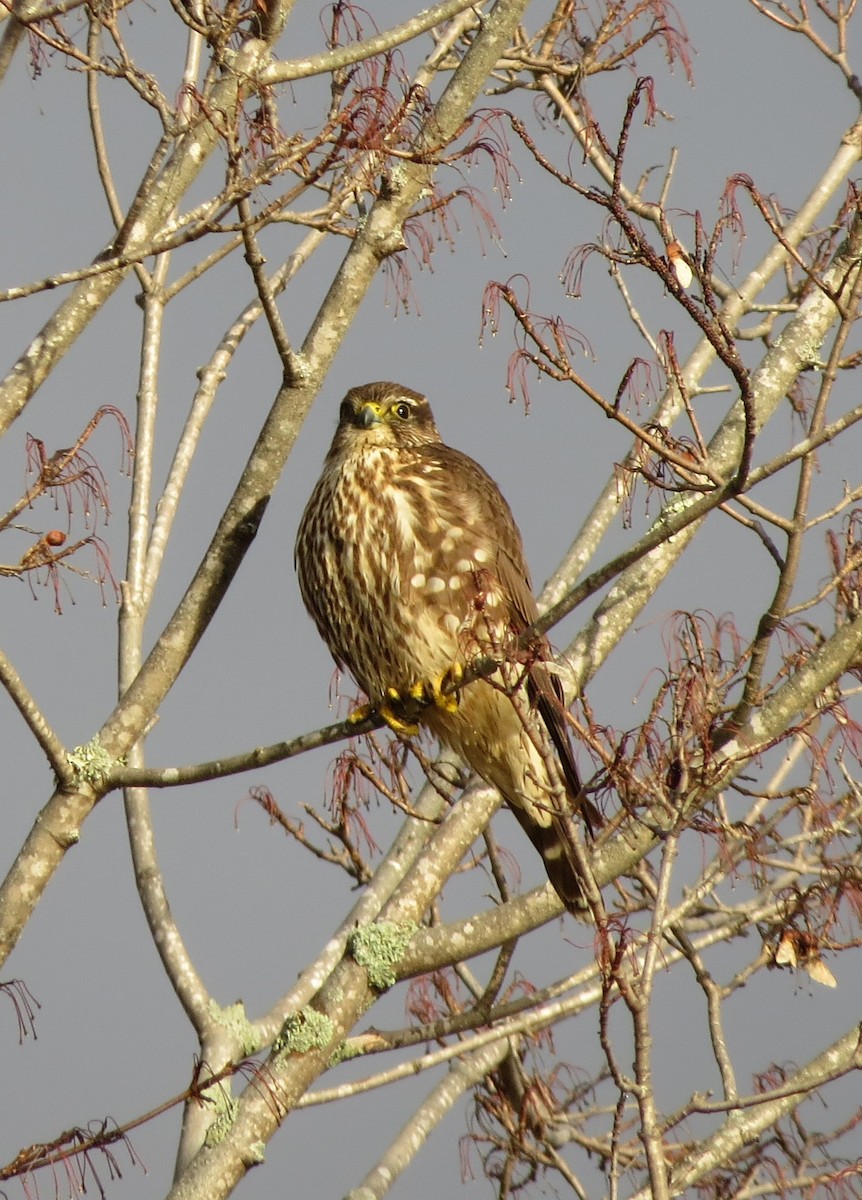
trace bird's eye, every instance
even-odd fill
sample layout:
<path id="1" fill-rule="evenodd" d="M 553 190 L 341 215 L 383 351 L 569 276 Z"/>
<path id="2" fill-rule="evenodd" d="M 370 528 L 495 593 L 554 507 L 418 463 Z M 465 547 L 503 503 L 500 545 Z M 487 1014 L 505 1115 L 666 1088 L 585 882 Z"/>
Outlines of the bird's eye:
<path id="1" fill-rule="evenodd" d="M 353 420 L 354 412 L 352 404 L 347 399 L 341 403 L 339 417 L 341 422 L 348 422 Z"/>
<path id="2" fill-rule="evenodd" d="M 401 402 L 395 408 L 395 412 L 398 417 L 403 420 L 408 420 L 411 415 L 412 410 L 410 405 L 405 402 Z"/>

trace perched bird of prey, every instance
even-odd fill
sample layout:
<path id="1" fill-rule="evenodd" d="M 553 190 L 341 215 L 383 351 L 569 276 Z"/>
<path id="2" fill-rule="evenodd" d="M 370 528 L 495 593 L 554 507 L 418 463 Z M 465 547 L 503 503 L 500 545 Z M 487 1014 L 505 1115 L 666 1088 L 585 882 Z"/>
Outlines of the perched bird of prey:
<path id="1" fill-rule="evenodd" d="M 580 876 L 572 853 L 571 818 L 584 801 L 566 727 L 558 677 L 549 669 L 550 649 L 539 635 L 522 645 L 520 635 L 537 619 L 537 612 L 519 530 L 498 486 L 475 460 L 442 442 L 425 396 L 393 382 L 375 382 L 350 389 L 341 404 L 338 428 L 298 530 L 295 558 L 302 598 L 337 664 L 348 669 L 375 709 L 400 733 L 416 732 L 412 720 L 421 720 L 487 782 L 497 787 L 543 858 L 550 881 L 567 907 L 580 907 Z M 479 656 L 491 655 L 502 665 L 493 675 L 459 686 L 465 667 Z"/>

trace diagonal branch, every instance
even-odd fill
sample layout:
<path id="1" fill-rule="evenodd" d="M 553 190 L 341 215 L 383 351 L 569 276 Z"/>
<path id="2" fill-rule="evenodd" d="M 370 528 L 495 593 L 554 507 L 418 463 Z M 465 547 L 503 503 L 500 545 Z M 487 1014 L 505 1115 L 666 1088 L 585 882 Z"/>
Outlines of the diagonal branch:
<path id="1" fill-rule="evenodd" d="M 700 519 L 690 522 L 670 539 L 662 540 L 653 551 L 624 571 L 565 654 L 581 689 L 631 625 L 690 543 L 700 526 Z M 812 363 L 828 331 L 843 314 L 821 288 L 811 292 L 771 347 L 750 380 L 756 428 L 761 429 L 779 408 L 799 373 Z M 730 479 L 736 474 L 750 422 L 740 402 L 732 407 L 709 445 L 710 465 L 724 478 Z M 862 254 L 862 219 L 857 217 L 851 236 L 826 274 L 825 283 L 830 288 L 852 293 Z M 659 516 L 650 533 L 657 534 L 664 528 L 670 533 L 686 510 L 701 504 L 701 497 L 693 492 L 675 497 Z M 557 620 L 566 612 L 566 600 L 557 603 L 544 619 Z"/>
<path id="2" fill-rule="evenodd" d="M 322 381 L 382 261 L 403 247 L 402 225 L 428 185 L 431 167 L 418 163 L 404 163 L 391 189 L 377 200 L 346 255 L 306 337 L 298 357 L 300 379 L 279 391 L 234 493 L 218 525 L 205 556 L 177 608 L 138 673 L 97 737 L 102 749 L 115 760 L 125 755 L 141 736 L 202 637 L 255 536 L 271 494 Z M 51 797 L 0 889 L 0 963 L 11 950 L 71 841 L 102 792 L 90 784 L 73 797 Z M 504 51 L 527 0 L 499 0 L 424 125 L 418 141 L 419 158 L 429 161 L 456 135 L 491 70 Z M 158 176 L 139 213 L 134 205 L 121 240 L 136 240 L 158 213 L 166 217 L 216 142 L 217 133 L 208 121 L 184 134 L 172 158 Z M 0 429 L 17 414 L 65 349 L 55 332 L 37 340 L 0 388 Z M 217 85 L 227 111 L 235 103 L 241 75 L 254 74 L 267 47 L 256 41 L 247 44 L 237 57 L 234 71 Z M 83 300 L 77 290 L 51 321 L 64 319 L 80 332 Z M 116 273 L 108 276 L 111 291 L 122 281 Z M 38 872 L 29 869 L 34 860 L 41 864 Z M 88 286 L 106 287 L 105 278 Z"/>
<path id="3" fill-rule="evenodd" d="M 581 530 L 543 591 L 542 599 L 545 606 L 557 605 L 594 555 L 608 528 L 618 517 L 620 506 L 618 479 L 615 474 L 608 482 L 583 523 Z M 862 122 L 857 122 L 846 131 L 839 146 L 811 194 L 784 230 L 785 243 L 797 247 L 810 232 L 826 205 L 852 174 L 862 152 Z M 728 329 L 734 329 L 769 282 L 783 268 L 788 256 L 784 246 L 775 243 L 741 285 L 732 289 L 720 311 L 721 320 Z M 715 351 L 707 339 L 702 339 L 682 368 L 682 377 L 689 391 L 693 391 L 715 359 Z M 682 411 L 682 399 L 676 386 L 669 389 L 656 412 L 654 421 L 670 427 Z"/>
<path id="4" fill-rule="evenodd" d="M 48 761 L 61 784 L 70 785 L 72 779 L 66 755 L 66 748 L 49 724 L 20 676 L 4 653 L 0 649 L 0 683 L 6 690 L 47 757 Z"/>
<path id="5" fill-rule="evenodd" d="M 48 320 L 0 384 L 0 436 L 23 411 L 27 403 L 132 269 L 130 264 L 94 276 L 77 284 Z M 174 151 L 163 164 L 155 157 L 120 232 L 103 254 L 134 254 L 137 248 L 147 246 L 198 176 L 220 139 L 219 129 L 204 115 L 178 139 Z M 234 112 L 242 88 L 250 77 L 254 77 L 268 50 L 264 42 L 253 40 L 246 43 L 236 56 L 232 70 L 225 73 L 215 86 L 209 107 L 210 112 Z"/>
<path id="6" fill-rule="evenodd" d="M 738 1153 L 776 1123 L 783 1115 L 793 1112 L 803 1100 L 809 1097 L 822 1085 L 852 1071 L 862 1069 L 862 1051 L 860 1047 L 860 1028 L 855 1026 L 787 1079 L 784 1090 L 787 1094 L 752 1108 L 734 1110 L 716 1133 L 695 1145 L 693 1152 L 684 1154 L 671 1168 L 669 1182 L 670 1195 L 678 1195 L 689 1190 L 710 1172 L 733 1161 Z M 634 1193 L 631 1200 L 650 1200 L 650 1190 L 641 1190 Z"/>
<path id="7" fill-rule="evenodd" d="M 422 12 L 415 17 L 379 34 L 342 47 L 335 47 L 323 53 L 303 59 L 271 63 L 261 75 L 261 83 L 266 86 L 289 82 L 320 74 L 328 74 L 392 50 L 467 10 L 476 8 L 475 0 L 442 0 L 444 1 Z"/>

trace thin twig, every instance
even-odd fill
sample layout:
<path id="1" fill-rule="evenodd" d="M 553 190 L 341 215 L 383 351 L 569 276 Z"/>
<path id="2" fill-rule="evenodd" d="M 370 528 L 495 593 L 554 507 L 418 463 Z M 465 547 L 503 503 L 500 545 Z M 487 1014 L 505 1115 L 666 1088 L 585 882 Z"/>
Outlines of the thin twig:
<path id="1" fill-rule="evenodd" d="M 61 786 L 71 786 L 73 775 L 68 763 L 66 748 L 50 725 L 27 687 L 4 653 L 0 649 L 0 681 L 6 689 L 46 756 Z"/>

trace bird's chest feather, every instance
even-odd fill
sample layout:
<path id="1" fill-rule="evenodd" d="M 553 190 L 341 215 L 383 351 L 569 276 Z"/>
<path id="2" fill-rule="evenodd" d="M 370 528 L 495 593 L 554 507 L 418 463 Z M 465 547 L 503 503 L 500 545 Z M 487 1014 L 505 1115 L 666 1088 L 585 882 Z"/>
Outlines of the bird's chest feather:
<path id="1" fill-rule="evenodd" d="M 347 664 L 366 692 L 379 697 L 389 687 L 402 688 L 418 680 L 437 676 L 455 661 L 462 660 L 475 617 L 488 598 L 480 596 L 488 558 L 475 527 L 475 517 L 432 466 L 378 449 L 351 457 L 331 479 L 327 503 L 329 532 L 324 567 L 327 577 L 341 581 L 342 596 L 337 645 L 329 644 L 338 658 Z"/>

